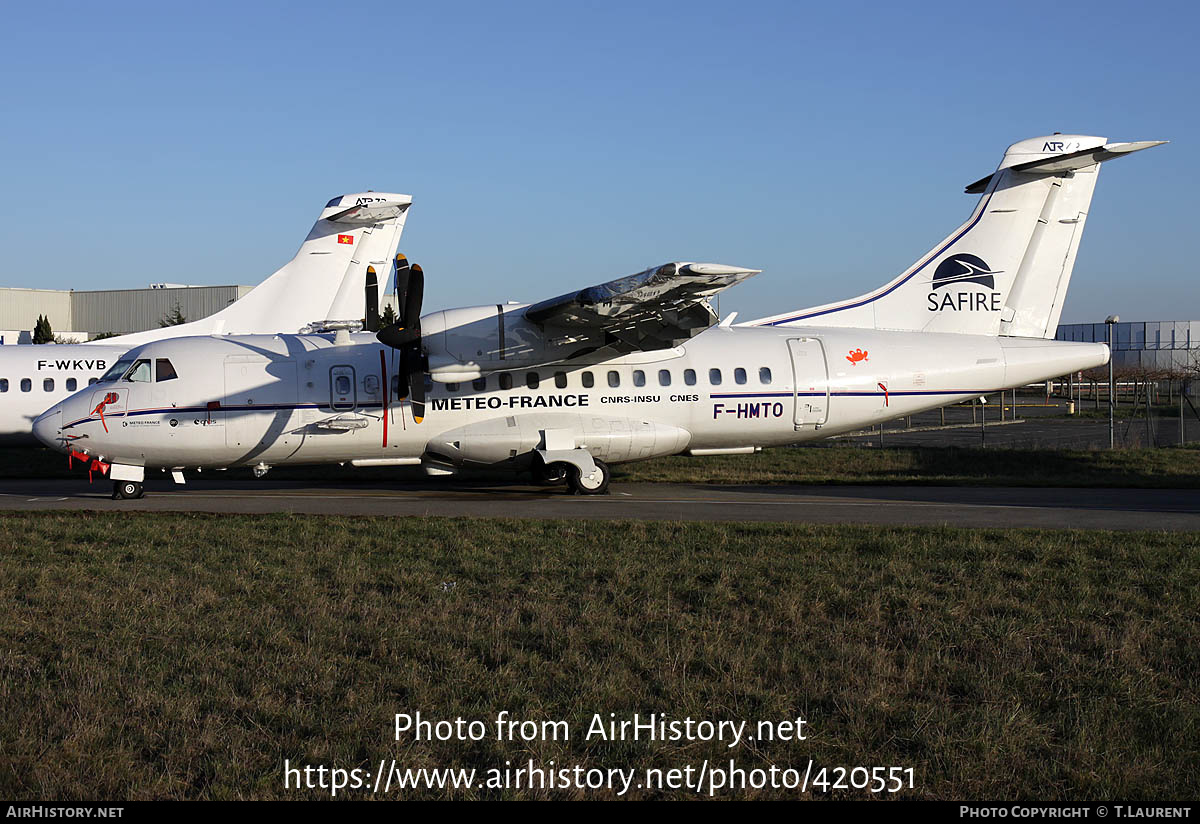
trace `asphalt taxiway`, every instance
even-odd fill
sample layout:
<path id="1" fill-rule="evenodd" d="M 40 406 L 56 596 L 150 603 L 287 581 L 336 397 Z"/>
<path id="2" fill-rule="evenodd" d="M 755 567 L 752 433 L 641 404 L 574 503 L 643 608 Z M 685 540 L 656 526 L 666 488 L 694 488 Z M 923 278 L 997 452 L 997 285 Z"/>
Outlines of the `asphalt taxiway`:
<path id="1" fill-rule="evenodd" d="M 971 527 L 1023 527 L 1183 531 L 1200 530 L 1200 490 L 896 486 L 753 486 L 629 483 L 613 483 L 609 495 L 577 497 L 560 488 L 476 483 L 315 484 L 311 482 L 204 479 L 176 488 L 168 482 L 150 483 L 145 499 L 112 501 L 107 482 L 89 486 L 85 480 L 0 480 L 0 510 L 66 510 L 241 513 L 302 513 L 359 516 L 448 516 L 819 523 L 847 523 L 885 525 L 945 525 Z"/>

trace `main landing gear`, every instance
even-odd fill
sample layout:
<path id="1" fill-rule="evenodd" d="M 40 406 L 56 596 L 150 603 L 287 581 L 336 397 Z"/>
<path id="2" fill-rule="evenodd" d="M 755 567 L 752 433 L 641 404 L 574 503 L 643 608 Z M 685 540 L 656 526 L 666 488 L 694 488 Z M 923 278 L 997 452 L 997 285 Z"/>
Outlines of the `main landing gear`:
<path id="1" fill-rule="evenodd" d="M 143 483 L 135 481 L 114 481 L 112 499 L 139 499 L 144 497 L 145 493 Z"/>
<path id="2" fill-rule="evenodd" d="M 568 464 L 562 462 L 550 463 L 552 464 L 539 463 L 535 466 L 532 473 L 535 483 L 546 486 L 555 486 L 567 483 L 569 475 Z"/>
<path id="3" fill-rule="evenodd" d="M 608 466 L 600 460 L 593 460 L 595 467 L 592 471 L 588 472 L 573 464 L 566 465 L 567 479 L 568 486 L 572 493 L 578 495 L 597 495 L 606 494 L 611 480 L 611 472 Z"/>
<path id="4" fill-rule="evenodd" d="M 565 482 L 571 494 L 582 495 L 599 495 L 607 492 L 611 476 L 609 468 L 605 463 L 592 457 L 586 450 L 572 447 L 557 449 L 536 449 L 535 465 L 532 469 L 534 480 L 542 485 L 557 485 Z"/>

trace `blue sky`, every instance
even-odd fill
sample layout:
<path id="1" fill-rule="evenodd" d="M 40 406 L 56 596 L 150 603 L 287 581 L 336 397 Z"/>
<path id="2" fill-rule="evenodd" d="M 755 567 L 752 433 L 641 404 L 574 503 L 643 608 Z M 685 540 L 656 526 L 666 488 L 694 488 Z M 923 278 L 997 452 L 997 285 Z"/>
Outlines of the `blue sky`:
<path id="1" fill-rule="evenodd" d="M 291 257 L 321 206 L 333 195 L 366 189 L 407 192 L 415 197 L 402 248 L 429 273 L 425 308 L 543 298 L 671 260 L 708 260 L 761 268 L 763 274 L 723 296 L 722 308 L 745 319 L 858 294 L 893 278 L 962 221 L 975 203 L 961 188 L 992 170 L 1009 142 L 1054 131 L 1099 134 L 1114 140 L 1169 139 L 1173 144 L 1107 166 L 1099 182 L 1063 320 L 1200 318 L 1200 285 L 1190 247 L 1197 176 L 1198 7 L 1194 4 L 755 3 L 203 3 L 112 3 L 6 4 L 0 42 L 3 179 L 0 284 L 47 288 L 128 288 L 158 281 L 254 284 Z"/>

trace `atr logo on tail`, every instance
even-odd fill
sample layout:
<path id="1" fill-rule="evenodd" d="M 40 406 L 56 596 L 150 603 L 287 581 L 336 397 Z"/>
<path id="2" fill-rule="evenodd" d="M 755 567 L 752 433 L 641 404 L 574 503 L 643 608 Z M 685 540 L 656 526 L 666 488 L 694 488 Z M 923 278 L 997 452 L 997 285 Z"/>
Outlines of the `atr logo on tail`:
<path id="1" fill-rule="evenodd" d="M 959 252 L 941 262 L 934 273 L 928 300 L 929 311 L 1000 311 L 1000 294 L 995 288 L 995 275 L 1001 274 L 1003 270 L 992 270 L 987 263 L 977 256 Z M 972 284 L 990 289 L 990 294 L 976 290 L 965 291 L 952 289 Z M 938 294 L 938 289 L 945 289 L 944 293 Z"/>

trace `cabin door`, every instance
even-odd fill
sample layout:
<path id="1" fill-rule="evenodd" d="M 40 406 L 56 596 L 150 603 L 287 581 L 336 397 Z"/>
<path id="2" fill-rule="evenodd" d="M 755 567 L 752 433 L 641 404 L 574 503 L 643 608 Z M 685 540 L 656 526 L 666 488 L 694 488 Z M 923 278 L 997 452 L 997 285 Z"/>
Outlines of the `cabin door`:
<path id="1" fill-rule="evenodd" d="M 818 426 L 824 424 L 828 418 L 830 395 L 827 363 L 822 343 L 818 339 L 794 338 L 787 341 L 793 369 L 794 401 L 794 424 L 796 429 L 808 426 Z"/>

